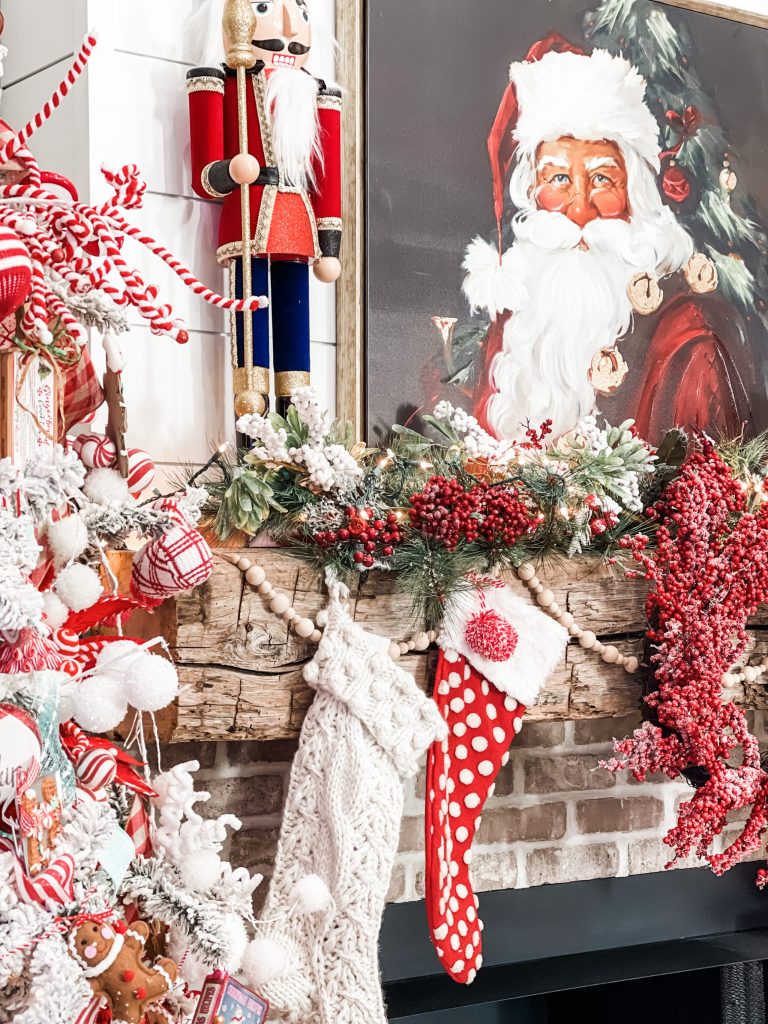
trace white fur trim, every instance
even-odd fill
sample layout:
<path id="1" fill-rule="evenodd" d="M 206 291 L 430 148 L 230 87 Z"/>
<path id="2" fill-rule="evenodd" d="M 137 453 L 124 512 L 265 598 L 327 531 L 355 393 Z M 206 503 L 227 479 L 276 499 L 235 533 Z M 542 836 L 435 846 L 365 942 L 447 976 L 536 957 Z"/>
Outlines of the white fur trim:
<path id="1" fill-rule="evenodd" d="M 501 312 L 518 308 L 526 298 L 526 292 L 522 276 L 517 271 L 517 259 L 512 248 L 507 250 L 500 259 L 498 249 L 477 236 L 467 247 L 462 267 L 467 273 L 463 283 L 463 291 L 469 302 L 473 312 L 481 310 L 486 311 L 494 318 Z"/>
<path id="2" fill-rule="evenodd" d="M 510 80 L 515 84 L 520 111 L 514 135 L 524 153 L 533 154 L 540 143 L 568 135 L 583 140 L 609 140 L 633 148 L 653 169 L 659 170 L 659 127 L 645 100 L 646 83 L 635 67 L 625 59 L 597 49 L 591 55 L 551 52 L 538 61 L 515 63 L 510 67 Z"/>
<path id="3" fill-rule="evenodd" d="M 515 595 L 507 585 L 482 590 L 460 591 L 449 599 L 446 607 L 440 646 L 457 652 L 465 657 L 476 671 L 503 692 L 527 706 L 534 704 L 542 687 L 562 657 L 568 640 L 568 633 L 564 628 L 530 602 Z M 510 659 L 505 662 L 490 661 L 469 648 L 464 636 L 467 623 L 481 608 L 481 593 L 487 609 L 495 611 L 513 625 L 518 637 L 518 644 Z"/>

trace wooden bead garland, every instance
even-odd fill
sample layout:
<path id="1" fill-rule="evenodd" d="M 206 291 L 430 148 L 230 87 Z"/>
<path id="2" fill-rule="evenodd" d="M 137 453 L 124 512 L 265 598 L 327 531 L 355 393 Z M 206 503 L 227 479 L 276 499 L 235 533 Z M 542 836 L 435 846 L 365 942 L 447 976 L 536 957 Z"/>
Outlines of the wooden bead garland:
<path id="1" fill-rule="evenodd" d="M 530 563 L 525 563 L 517 569 L 517 576 L 530 592 L 533 599 L 543 610 L 562 625 L 583 649 L 591 651 L 600 657 L 608 664 L 620 665 L 629 673 L 635 673 L 639 667 L 638 657 L 624 655 L 614 645 L 603 645 L 592 631 L 582 629 L 575 621 L 572 614 L 560 608 L 551 589 L 546 588 L 538 579 L 535 567 Z"/>
<path id="2" fill-rule="evenodd" d="M 730 672 L 724 674 L 722 678 L 723 685 L 728 686 L 735 685 L 744 682 L 749 683 L 753 683 L 760 679 L 768 670 L 768 657 L 764 657 L 757 665 L 748 665 Z"/>
<path id="3" fill-rule="evenodd" d="M 307 640 L 312 643 L 319 643 L 322 634 L 320 629 L 312 619 L 300 616 L 292 606 L 287 595 L 276 590 L 266 578 L 265 570 L 244 556 L 232 555 L 223 555 L 243 573 L 247 583 L 255 588 L 268 603 L 271 611 L 283 619 L 299 638 Z M 419 632 L 408 642 L 390 642 L 389 654 L 395 660 L 412 651 L 425 651 L 437 638 L 437 633 L 433 630 Z"/>

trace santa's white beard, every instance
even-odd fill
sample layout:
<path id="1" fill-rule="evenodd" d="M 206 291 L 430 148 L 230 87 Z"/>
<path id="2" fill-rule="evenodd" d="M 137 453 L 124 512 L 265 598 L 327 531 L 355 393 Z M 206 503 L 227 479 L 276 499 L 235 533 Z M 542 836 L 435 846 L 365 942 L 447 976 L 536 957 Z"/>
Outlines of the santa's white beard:
<path id="1" fill-rule="evenodd" d="M 502 349 L 491 365 L 492 384 L 498 393 L 491 397 L 487 412 L 489 424 L 500 439 L 523 438 L 527 425 L 537 426 L 551 418 L 554 438 L 572 429 L 580 419 L 594 410 L 596 396 L 588 376 L 592 360 L 601 349 L 610 347 L 628 330 L 633 313 L 626 288 L 634 273 L 656 266 L 656 251 L 639 225 L 617 220 L 594 220 L 583 230 L 561 214 L 536 211 L 520 218 L 515 225 L 516 242 L 504 258 L 504 273 L 514 293 L 509 296 L 508 308 L 515 310 L 505 326 Z M 588 248 L 580 248 L 582 238 Z"/>
<path id="2" fill-rule="evenodd" d="M 315 167 L 322 159 L 320 146 L 317 105 L 318 81 L 305 71 L 287 67 L 270 70 L 267 77 L 266 106 L 271 118 L 272 140 L 277 165 L 286 184 L 305 189 L 315 184 Z"/>

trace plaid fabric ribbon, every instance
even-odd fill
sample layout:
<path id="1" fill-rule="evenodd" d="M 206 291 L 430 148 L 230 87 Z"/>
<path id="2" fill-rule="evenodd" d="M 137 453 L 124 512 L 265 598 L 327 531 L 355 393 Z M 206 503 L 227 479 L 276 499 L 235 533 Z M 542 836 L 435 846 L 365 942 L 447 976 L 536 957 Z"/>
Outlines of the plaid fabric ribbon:
<path id="1" fill-rule="evenodd" d="M 105 402 L 105 396 L 86 346 L 80 350 L 80 358 L 72 365 L 63 369 L 62 382 L 63 397 L 62 402 L 62 430 L 65 434 L 73 425 L 84 420 L 95 412 Z"/>

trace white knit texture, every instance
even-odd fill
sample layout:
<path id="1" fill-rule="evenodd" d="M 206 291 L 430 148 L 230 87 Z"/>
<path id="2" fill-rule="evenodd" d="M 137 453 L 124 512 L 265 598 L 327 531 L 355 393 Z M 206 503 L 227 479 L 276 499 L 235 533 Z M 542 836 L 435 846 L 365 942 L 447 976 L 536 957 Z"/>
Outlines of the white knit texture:
<path id="1" fill-rule="evenodd" d="M 396 665 L 386 654 L 386 642 L 354 625 L 336 590 L 332 591 L 328 611 L 328 624 L 314 660 L 306 667 L 305 676 L 318 693 L 306 718 L 292 772 L 272 881 L 258 933 L 279 943 L 288 951 L 288 971 L 278 979 L 261 986 L 261 993 L 271 1004 L 273 1015 L 292 1024 L 387 1024 L 378 969 L 378 934 L 398 841 L 403 805 L 402 778 L 416 773 L 419 758 L 435 739 L 444 739 L 447 730 L 434 702 L 419 690 L 412 676 Z M 329 910 L 313 915 L 296 914 L 292 894 L 295 884 L 309 874 L 317 874 L 328 886 L 334 901 Z"/>

